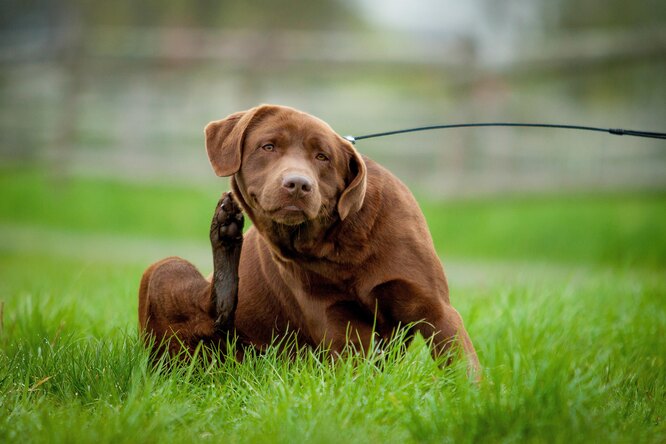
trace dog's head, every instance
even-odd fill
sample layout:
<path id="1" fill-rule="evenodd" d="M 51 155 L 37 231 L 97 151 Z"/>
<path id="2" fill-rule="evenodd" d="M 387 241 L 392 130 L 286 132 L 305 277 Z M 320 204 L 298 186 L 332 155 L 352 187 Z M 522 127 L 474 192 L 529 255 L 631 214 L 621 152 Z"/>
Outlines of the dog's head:
<path id="1" fill-rule="evenodd" d="M 310 220 L 337 217 L 343 220 L 362 207 L 366 188 L 366 167 L 361 157 L 350 143 L 336 133 L 324 122 L 310 115 L 288 107 L 263 105 L 246 111 L 235 113 L 221 120 L 212 122 L 205 127 L 207 154 L 217 176 L 234 176 L 234 183 L 240 194 L 239 199 L 251 216 L 285 225 L 298 225 Z"/>

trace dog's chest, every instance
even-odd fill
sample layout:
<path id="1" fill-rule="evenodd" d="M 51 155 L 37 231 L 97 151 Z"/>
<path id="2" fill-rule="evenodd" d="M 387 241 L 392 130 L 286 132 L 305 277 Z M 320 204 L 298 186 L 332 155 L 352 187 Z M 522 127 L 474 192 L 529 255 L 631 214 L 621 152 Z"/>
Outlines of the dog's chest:
<path id="1" fill-rule="evenodd" d="M 330 320 L 330 311 L 332 307 L 341 304 L 354 305 L 365 311 L 372 310 L 372 307 L 366 307 L 362 295 L 358 295 L 358 290 L 353 273 L 341 271 L 331 274 L 319 274 L 293 265 L 289 267 L 281 267 L 281 274 L 292 302 L 294 310 L 292 312 L 293 322 L 300 325 L 309 332 L 314 341 L 323 336 Z M 331 271 L 331 267 L 324 267 L 327 271 Z"/>

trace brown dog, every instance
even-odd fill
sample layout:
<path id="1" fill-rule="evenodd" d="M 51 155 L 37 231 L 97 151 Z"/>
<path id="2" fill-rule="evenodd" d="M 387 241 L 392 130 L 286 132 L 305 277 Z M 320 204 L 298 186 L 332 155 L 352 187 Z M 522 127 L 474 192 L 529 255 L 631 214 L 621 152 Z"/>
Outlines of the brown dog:
<path id="1" fill-rule="evenodd" d="M 373 336 L 387 341 L 399 326 L 415 323 L 413 328 L 432 341 L 433 355 L 439 355 L 455 343 L 460 343 L 474 371 L 479 366 L 475 350 L 457 311 L 450 305 L 447 282 L 423 215 L 409 190 L 393 174 L 371 160 L 360 156 L 353 146 L 321 120 L 291 108 L 265 105 L 231 115 L 206 127 L 206 147 L 211 164 L 218 176 L 231 176 L 232 195 L 254 224 L 247 232 L 241 248 L 239 211 L 227 193 L 215 213 L 211 235 L 216 266 L 211 284 L 188 262 L 178 258 L 168 258 L 151 266 L 145 273 L 140 288 L 139 318 L 142 330 L 160 339 L 174 334 L 190 349 L 200 341 L 215 341 L 233 326 L 242 343 L 263 347 L 287 331 L 295 332 L 299 343 L 327 347 L 340 352 L 348 343 L 367 349 Z M 169 344 L 172 351 L 180 347 L 173 338 Z"/>

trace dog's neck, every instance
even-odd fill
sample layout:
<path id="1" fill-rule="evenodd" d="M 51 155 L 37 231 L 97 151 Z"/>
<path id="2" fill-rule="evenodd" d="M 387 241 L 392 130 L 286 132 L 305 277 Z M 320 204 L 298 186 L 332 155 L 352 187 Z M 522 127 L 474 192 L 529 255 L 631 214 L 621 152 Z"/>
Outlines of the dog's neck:
<path id="1" fill-rule="evenodd" d="M 338 217 L 325 215 L 315 219 L 306 221 L 298 225 L 292 226 L 285 225 L 270 221 L 264 225 L 258 225 L 257 229 L 268 242 L 276 253 L 284 260 L 297 261 L 327 260 L 334 254 L 335 246 L 331 234 L 338 226 L 340 221 Z"/>

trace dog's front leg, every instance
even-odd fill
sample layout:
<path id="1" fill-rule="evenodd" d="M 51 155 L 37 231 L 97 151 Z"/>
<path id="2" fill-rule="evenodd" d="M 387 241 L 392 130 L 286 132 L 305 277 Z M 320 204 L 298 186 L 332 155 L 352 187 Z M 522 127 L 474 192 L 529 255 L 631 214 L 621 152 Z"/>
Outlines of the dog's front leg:
<path id="1" fill-rule="evenodd" d="M 450 351 L 452 347 L 461 347 L 468 362 L 468 373 L 473 379 L 478 380 L 481 376 L 481 369 L 476 351 L 470 338 L 463 324 L 462 318 L 457 311 L 449 303 L 442 303 L 441 306 L 435 309 L 430 309 L 430 316 L 424 316 L 425 321 L 417 324 L 417 328 L 425 338 L 430 338 L 432 341 L 432 352 L 433 356 L 438 356 L 443 355 Z"/>
<path id="2" fill-rule="evenodd" d="M 210 237 L 213 255 L 213 262 L 214 268 L 211 286 L 211 297 L 215 311 L 215 327 L 218 333 L 223 334 L 233 329 L 235 311 L 238 299 L 238 286 L 239 278 L 238 273 L 243 236 L 242 232 L 244 220 L 241 210 L 234 200 L 231 192 L 226 192 L 219 201 L 211 224 Z"/>

